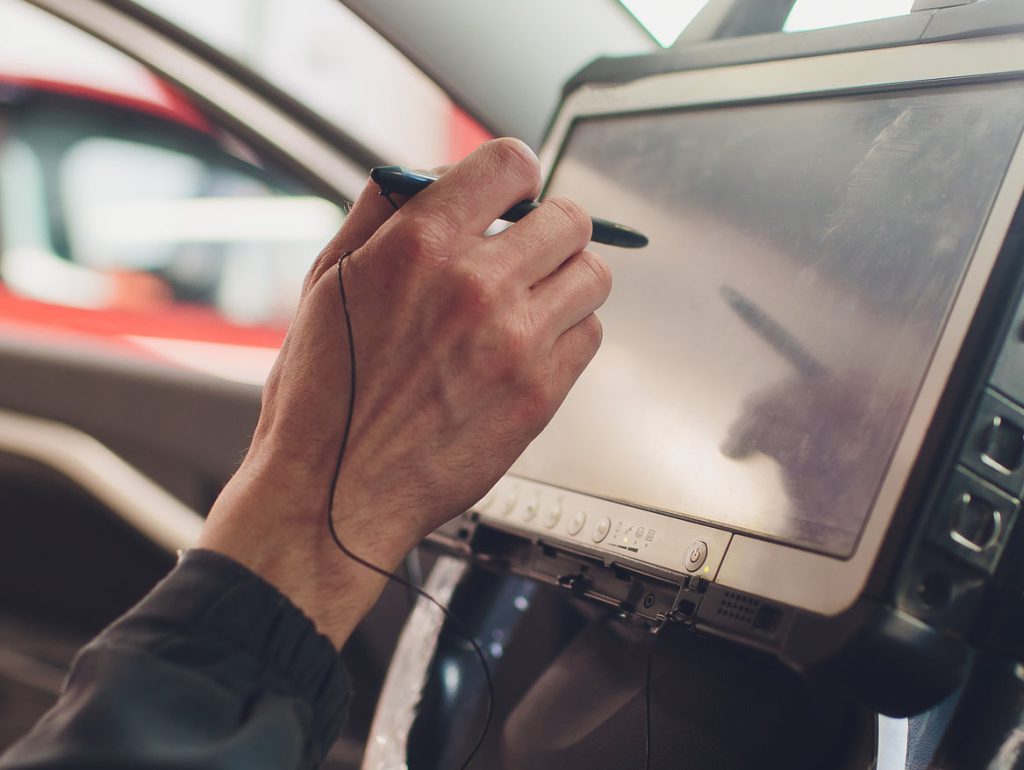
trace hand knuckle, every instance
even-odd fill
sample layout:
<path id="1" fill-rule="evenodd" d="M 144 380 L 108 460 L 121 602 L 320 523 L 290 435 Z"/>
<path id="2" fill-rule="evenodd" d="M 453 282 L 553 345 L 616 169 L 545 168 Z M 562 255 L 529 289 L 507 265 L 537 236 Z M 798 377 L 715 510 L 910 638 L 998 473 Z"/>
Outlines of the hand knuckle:
<path id="1" fill-rule="evenodd" d="M 315 260 L 307 271 L 303 279 L 302 284 L 301 292 L 303 296 L 309 292 L 319 277 L 323 270 L 323 254 Z"/>
<path id="2" fill-rule="evenodd" d="M 470 312 L 474 317 L 485 316 L 493 305 L 494 297 L 494 290 L 489 280 L 473 267 L 461 266 L 453 270 L 449 279 L 455 292 L 457 303 L 461 310 Z"/>
<path id="3" fill-rule="evenodd" d="M 500 167 L 507 169 L 520 178 L 531 187 L 539 184 L 540 178 L 539 163 L 536 156 L 528 146 L 520 140 L 509 138 L 500 138 L 489 143 L 489 147 L 496 156 Z"/>
<path id="4" fill-rule="evenodd" d="M 581 243 L 586 243 L 591 237 L 592 222 L 587 212 L 575 201 L 567 197 L 555 196 L 547 201 L 562 217 L 568 230 L 575 235 Z"/>
<path id="5" fill-rule="evenodd" d="M 418 212 L 404 217 L 397 231 L 402 250 L 410 258 L 416 260 L 437 260 L 446 256 L 449 252 L 454 233 L 454 226 L 450 219 L 439 212 L 431 211 L 427 212 Z"/>
<path id="6" fill-rule="evenodd" d="M 596 314 L 592 314 L 581 322 L 580 326 L 586 345 L 595 352 L 601 345 L 603 338 L 603 326 Z"/>
<path id="7" fill-rule="evenodd" d="M 323 248 L 313 261 L 303 280 L 303 295 L 307 292 L 330 266 L 336 263 L 341 252 L 341 233 L 340 229 Z"/>
<path id="8" fill-rule="evenodd" d="M 583 251 L 580 256 L 582 262 L 592 273 L 595 281 L 605 298 L 610 294 L 613 280 L 611 271 L 608 265 L 598 254 L 588 251 Z"/>

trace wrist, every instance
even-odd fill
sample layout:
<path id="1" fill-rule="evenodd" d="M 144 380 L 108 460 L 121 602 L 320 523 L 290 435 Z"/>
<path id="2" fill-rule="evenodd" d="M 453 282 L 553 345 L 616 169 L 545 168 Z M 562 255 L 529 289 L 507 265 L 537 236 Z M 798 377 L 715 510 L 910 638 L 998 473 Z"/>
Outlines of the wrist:
<path id="1" fill-rule="evenodd" d="M 258 462 L 246 461 L 216 500 L 196 545 L 231 557 L 276 587 L 313 620 L 319 630 L 340 648 L 377 599 L 387 579 L 347 557 L 332 541 L 327 524 L 327 493 L 325 485 L 308 478 L 304 470 L 296 470 L 290 479 L 281 479 L 283 468 L 275 464 L 273 474 Z M 355 526 L 350 534 L 343 517 L 335 510 L 340 539 L 354 554 L 390 573 L 408 551 L 406 545 L 386 537 L 375 537 L 372 528 Z"/>

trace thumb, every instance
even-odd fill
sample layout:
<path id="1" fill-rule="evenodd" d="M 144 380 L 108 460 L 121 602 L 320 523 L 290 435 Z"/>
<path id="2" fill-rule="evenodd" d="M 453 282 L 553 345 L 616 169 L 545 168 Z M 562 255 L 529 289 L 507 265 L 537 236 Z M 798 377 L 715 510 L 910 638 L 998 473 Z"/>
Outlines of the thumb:
<path id="1" fill-rule="evenodd" d="M 333 268 L 342 253 L 359 249 L 396 210 L 380 193 L 380 189 L 373 181 L 368 181 L 347 215 L 340 229 L 319 254 L 309 271 L 303 283 L 302 297 L 306 296 L 311 288 L 325 272 Z"/>
<path id="2" fill-rule="evenodd" d="M 372 181 L 368 181 L 347 216 L 341 228 L 318 256 L 306 277 L 302 291 L 303 298 L 324 273 L 335 265 L 340 255 L 346 251 L 354 251 L 361 247 L 396 211 L 395 206 L 381 194 L 380 188 Z M 449 170 L 451 163 L 435 167 L 429 173 L 439 177 Z M 399 206 L 406 199 L 402 196 L 395 196 Z"/>

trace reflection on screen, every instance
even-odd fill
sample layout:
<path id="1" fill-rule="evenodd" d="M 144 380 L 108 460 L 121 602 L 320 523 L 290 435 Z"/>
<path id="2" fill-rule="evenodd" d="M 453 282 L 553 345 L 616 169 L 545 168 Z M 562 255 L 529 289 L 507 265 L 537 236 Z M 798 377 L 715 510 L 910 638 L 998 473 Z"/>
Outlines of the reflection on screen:
<path id="1" fill-rule="evenodd" d="M 582 120 L 571 131 L 546 193 L 572 196 L 594 213 L 636 227 L 652 240 L 645 251 L 603 250 L 614 272 L 614 293 L 600 315 L 606 332 L 602 349 L 552 422 L 512 469 L 515 474 L 592 495 L 676 513 L 843 556 L 851 554 L 927 368 L 974 246 L 1024 125 L 1024 94 L 1016 82 Z"/>

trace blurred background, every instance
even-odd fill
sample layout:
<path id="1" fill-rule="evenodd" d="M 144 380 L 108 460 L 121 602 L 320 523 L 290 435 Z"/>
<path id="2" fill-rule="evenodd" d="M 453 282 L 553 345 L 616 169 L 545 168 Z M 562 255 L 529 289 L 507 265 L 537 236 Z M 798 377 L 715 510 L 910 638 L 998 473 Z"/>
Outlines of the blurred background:
<path id="1" fill-rule="evenodd" d="M 248 382 L 261 382 L 293 310 L 306 265 L 341 222 L 343 211 L 256 158 L 242 143 L 212 124 L 179 91 L 115 48 L 21 0 L 0 1 L 0 323 L 29 319 L 33 325 L 94 333 L 116 326 L 124 343 L 177 364 Z M 461 158 L 490 135 L 401 53 L 337 0 L 218 0 L 201 3 L 143 0 L 143 5 L 250 68 L 346 132 L 376 156 L 390 162 L 426 168 Z M 913 0 L 868 0 L 850 4 L 819 0 L 798 0 L 789 14 L 785 28 L 793 31 L 906 13 Z M 706 1 L 631 0 L 622 5 L 639 22 L 633 36 L 646 35 L 648 50 L 670 46 L 704 6 Z M 115 313 L 99 321 L 89 313 L 54 311 L 54 306 Z M 495 83 L 513 103 L 517 98 L 515 83 Z M 624 51 L 643 50 L 636 36 L 622 40 Z M 22 298 L 46 303 L 47 308 L 21 302 Z"/>
<path id="2" fill-rule="evenodd" d="M 17 302 L 24 298 L 48 303 L 46 326 L 96 331 L 90 314 L 50 312 L 54 306 L 123 314 L 109 321 L 138 348 L 244 381 L 261 382 L 270 359 L 267 354 L 162 342 L 177 339 L 275 349 L 295 305 L 299 284 L 312 257 L 340 225 L 343 211 L 257 159 L 244 145 L 211 124 L 183 95 L 126 55 L 21 0 L 0 0 L 0 190 L 3 255 L 0 259 L 0 321 L 40 320 L 41 308 Z M 427 168 L 464 156 L 489 135 L 405 58 L 336 0 L 224 0 L 211 3 L 152 2 L 147 4 L 268 77 L 277 86 L 310 105 L 380 157 Z M 190 334 L 163 334 L 189 322 Z M 232 367 L 218 366 L 230 352 Z"/>
<path id="3" fill-rule="evenodd" d="M 74 651 L 149 589 L 173 564 L 175 549 L 189 544 L 209 506 L 240 460 L 259 407 L 260 390 L 295 308 L 301 281 L 312 259 L 344 219 L 344 203 L 358 193 L 370 166 L 382 161 L 426 168 L 461 158 L 494 132 L 524 135 L 514 117 L 535 113 L 535 145 L 566 78 L 598 54 L 656 53 L 683 39 L 707 0 L 525 0 L 501 13 L 470 0 L 410 4 L 409 39 L 428 38 L 441 25 L 465 32 L 466 53 L 434 50 L 413 57 L 433 74 L 475 75 L 479 62 L 505 56 L 480 91 L 495 111 L 466 110 L 364 20 L 372 3 L 319 0 L 124 0 L 0 1 L 0 522 L 0 750 L 28 728 L 54 699 Z M 361 693 L 330 766 L 356 767 L 393 646 L 410 607 L 408 595 L 390 589 L 345 651 Z M 913 0 L 766 0 L 790 32 L 907 13 Z M 183 47 L 160 20 L 179 26 L 209 49 Z M 124 20 L 140 7 L 153 15 L 139 28 Z M 536 78 L 547 83 L 538 108 Z"/>

